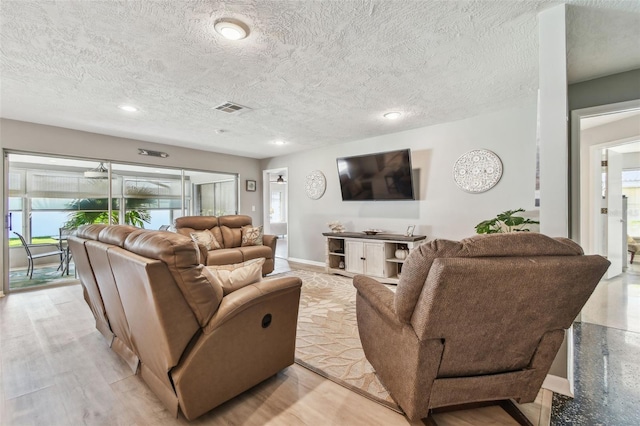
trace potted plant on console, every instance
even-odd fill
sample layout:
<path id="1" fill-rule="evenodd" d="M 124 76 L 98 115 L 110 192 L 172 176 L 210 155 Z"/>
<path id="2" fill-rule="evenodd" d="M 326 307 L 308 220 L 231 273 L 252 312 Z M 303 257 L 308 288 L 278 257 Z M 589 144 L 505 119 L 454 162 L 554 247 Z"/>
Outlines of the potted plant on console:
<path id="1" fill-rule="evenodd" d="M 483 221 L 476 225 L 475 229 L 478 234 L 509 233 L 507 232 L 530 232 L 529 225 L 538 224 L 540 222 L 531 219 L 516 215 L 516 213 L 524 212 L 524 209 L 520 208 L 515 210 L 508 210 L 497 215 L 495 218 Z"/>

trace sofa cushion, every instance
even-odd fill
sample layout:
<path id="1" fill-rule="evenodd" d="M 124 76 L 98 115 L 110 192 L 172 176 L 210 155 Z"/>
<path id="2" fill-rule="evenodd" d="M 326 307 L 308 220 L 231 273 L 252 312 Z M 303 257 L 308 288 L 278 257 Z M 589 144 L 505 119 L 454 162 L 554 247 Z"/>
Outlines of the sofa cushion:
<path id="1" fill-rule="evenodd" d="M 242 234 L 241 247 L 252 246 L 259 246 L 263 245 L 263 226 L 261 225 L 257 227 L 247 226 L 242 227 Z"/>
<path id="2" fill-rule="evenodd" d="M 98 240 L 98 237 L 101 231 L 109 225 L 103 224 L 91 224 L 89 225 L 84 225 L 79 227 L 76 232 L 76 237 L 94 240 Z"/>
<path id="3" fill-rule="evenodd" d="M 251 284 L 261 281 L 262 277 L 262 266 L 265 261 L 264 257 L 236 264 L 228 265 L 219 265 L 207 266 L 205 269 L 220 285 L 223 289 L 225 295 L 245 286 Z"/>
<path id="4" fill-rule="evenodd" d="M 214 250 L 208 251 L 206 265 L 221 265 L 239 263 L 245 260 L 242 253 L 239 248 L 233 248 L 229 249 L 223 248 L 224 249 Z"/>
<path id="5" fill-rule="evenodd" d="M 219 227 L 222 234 L 224 244 L 224 248 L 234 248 L 241 247 L 242 237 L 242 228 L 234 228 L 223 225 Z"/>
<path id="6" fill-rule="evenodd" d="M 273 256 L 273 252 L 271 248 L 263 245 L 257 246 L 251 246 L 241 247 L 237 249 L 242 253 L 243 259 L 245 261 L 258 258 L 262 258 L 271 259 Z"/>
<path id="7" fill-rule="evenodd" d="M 175 222 L 175 226 L 177 230 L 184 228 L 190 228 L 196 230 L 212 229 L 218 225 L 218 218 L 214 216 L 184 216 L 176 219 Z"/>
<path id="8" fill-rule="evenodd" d="M 219 248 L 224 248 L 224 242 L 221 230 L 219 226 L 217 226 L 209 230 L 213 235 L 215 240 L 218 244 Z"/>
<path id="9" fill-rule="evenodd" d="M 215 282 L 211 282 L 206 275 L 202 273 L 204 266 L 199 263 L 199 252 L 196 245 L 190 238 L 176 233 L 135 231 L 128 236 L 124 244 L 124 249 L 148 258 L 161 260 L 166 264 L 174 279 L 202 327 L 206 325 L 217 309 L 223 297 L 223 289 Z"/>
<path id="10" fill-rule="evenodd" d="M 220 216 L 218 219 L 218 226 L 224 226 L 232 228 L 240 228 L 244 226 L 251 225 L 252 223 L 252 218 L 247 215 L 229 215 L 225 216 Z"/>
<path id="11" fill-rule="evenodd" d="M 214 250 L 222 248 L 219 242 L 215 238 L 213 234 L 210 230 L 206 229 L 202 231 L 194 231 L 190 233 L 190 237 L 197 243 L 205 246 L 207 250 Z"/>
<path id="12" fill-rule="evenodd" d="M 146 231 L 141 229 L 134 226 L 128 225 L 114 225 L 105 227 L 99 234 L 98 240 L 104 243 L 109 244 L 116 245 L 122 248 L 126 239 L 132 232 L 140 230 L 141 231 Z"/>

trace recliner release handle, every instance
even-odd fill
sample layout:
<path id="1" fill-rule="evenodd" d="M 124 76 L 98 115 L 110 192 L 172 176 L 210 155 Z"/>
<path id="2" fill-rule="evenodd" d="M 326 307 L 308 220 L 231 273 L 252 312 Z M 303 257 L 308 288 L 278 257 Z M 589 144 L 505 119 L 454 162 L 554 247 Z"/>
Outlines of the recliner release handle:
<path id="1" fill-rule="evenodd" d="M 266 328 L 270 326 L 272 320 L 272 316 L 271 314 L 267 314 L 263 317 L 262 322 L 262 328 Z"/>

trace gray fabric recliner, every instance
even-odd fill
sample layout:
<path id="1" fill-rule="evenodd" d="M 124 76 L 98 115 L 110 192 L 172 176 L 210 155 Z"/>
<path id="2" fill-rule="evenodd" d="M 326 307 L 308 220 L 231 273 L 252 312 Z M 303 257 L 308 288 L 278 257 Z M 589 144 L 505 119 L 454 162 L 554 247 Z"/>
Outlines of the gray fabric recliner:
<path id="1" fill-rule="evenodd" d="M 435 240 L 412 251 L 404 264 L 396 293 L 366 276 L 355 276 L 358 329 L 365 355 L 394 399 L 411 419 L 426 418 L 433 409 L 485 401 L 515 400 L 522 403 L 534 401 L 569 328 L 610 264 L 598 255 L 585 256 L 580 246 L 570 240 L 533 233 L 514 233 L 477 236 L 460 241 Z"/>

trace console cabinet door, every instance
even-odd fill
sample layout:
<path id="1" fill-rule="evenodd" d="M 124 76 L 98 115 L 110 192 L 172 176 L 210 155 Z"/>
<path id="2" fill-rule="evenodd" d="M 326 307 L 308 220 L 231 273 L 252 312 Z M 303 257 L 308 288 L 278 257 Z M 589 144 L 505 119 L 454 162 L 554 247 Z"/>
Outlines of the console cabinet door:
<path id="1" fill-rule="evenodd" d="M 346 260 L 345 271 L 358 274 L 364 274 L 364 247 L 362 242 L 358 241 L 353 241 L 345 240 L 345 252 Z"/>
<path id="2" fill-rule="evenodd" d="M 364 263 L 365 275 L 376 277 L 385 277 L 385 243 L 364 243 L 364 255 L 365 259 Z"/>

